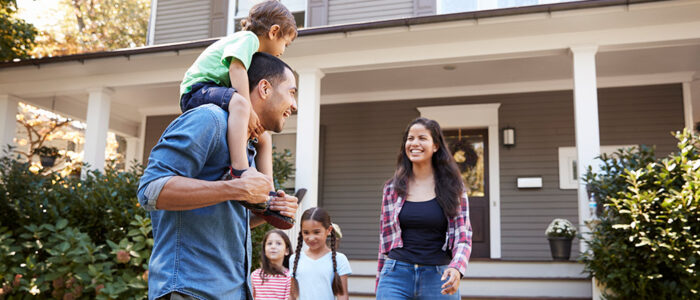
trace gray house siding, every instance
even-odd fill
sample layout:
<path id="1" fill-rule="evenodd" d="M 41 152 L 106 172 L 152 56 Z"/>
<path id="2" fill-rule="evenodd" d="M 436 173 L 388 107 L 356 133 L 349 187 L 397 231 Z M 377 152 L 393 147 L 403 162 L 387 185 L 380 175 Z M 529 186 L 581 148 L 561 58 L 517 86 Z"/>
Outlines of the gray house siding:
<path id="1" fill-rule="evenodd" d="M 558 147 L 574 146 L 573 95 L 571 91 L 548 92 L 441 99 L 381 102 L 376 103 L 325 105 L 321 106 L 321 123 L 325 128 L 324 156 L 319 204 L 328 209 L 334 221 L 342 227 L 345 236 L 339 249 L 353 259 L 376 259 L 382 185 L 393 173 L 403 130 L 408 122 L 419 115 L 416 107 L 425 106 L 488 103 L 501 103 L 499 115 L 500 127 L 509 126 L 516 128 L 516 146 L 511 149 L 500 148 L 502 255 L 503 259 L 523 259 L 527 260 L 550 259 L 549 248 L 543 233 L 547 225 L 553 218 L 562 217 L 575 222 L 578 220 L 576 190 L 559 190 Z M 680 84 L 652 86 L 600 89 L 599 94 L 601 145 L 626 144 L 655 144 L 660 156 L 673 150 L 675 142 L 669 132 L 683 128 L 682 94 Z M 543 177 L 543 189 L 519 190 L 514 186 L 517 176 L 534 176 Z M 574 242 L 574 253 L 578 252 L 578 245 Z"/>
<path id="2" fill-rule="evenodd" d="M 309 27 L 317 26 L 342 24 L 382 20 L 429 15 L 435 14 L 436 10 L 436 0 L 309 0 L 307 12 L 308 16 L 307 19 Z"/>
<path id="3" fill-rule="evenodd" d="M 211 37 L 212 25 L 212 0 L 158 0 L 157 3 L 154 31 L 154 44 L 161 44 L 177 42 L 182 42 L 208 38 Z"/>

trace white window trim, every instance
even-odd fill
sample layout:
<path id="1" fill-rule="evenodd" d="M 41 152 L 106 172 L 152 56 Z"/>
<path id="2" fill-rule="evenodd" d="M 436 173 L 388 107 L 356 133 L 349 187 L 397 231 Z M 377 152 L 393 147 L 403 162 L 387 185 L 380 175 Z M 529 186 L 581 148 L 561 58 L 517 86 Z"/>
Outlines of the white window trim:
<path id="1" fill-rule="evenodd" d="M 429 118 L 437 121 L 443 129 L 476 128 L 488 127 L 488 150 L 489 160 L 488 164 L 489 180 L 489 217 L 490 239 L 490 258 L 495 259 L 501 259 L 501 228 L 500 195 L 499 131 L 498 114 L 500 103 L 484 104 L 454 105 L 442 106 L 416 107 L 422 117 Z"/>
<path id="2" fill-rule="evenodd" d="M 226 34 L 227 36 L 232 35 L 235 31 L 235 8 L 237 0 L 229 0 L 228 3 L 227 23 L 226 30 Z"/>
<path id="3" fill-rule="evenodd" d="M 156 19 L 157 13 L 158 0 L 152 0 L 151 3 L 151 9 L 148 28 L 147 43 L 148 46 L 154 45 Z"/>
<path id="4" fill-rule="evenodd" d="M 559 173 L 559 181 L 560 189 L 578 189 L 578 181 L 575 177 L 574 163 L 576 163 L 577 157 L 576 147 L 558 147 Z M 622 148 L 630 148 L 638 145 L 609 145 L 607 146 L 600 146 L 601 154 L 611 154 Z M 578 178 L 581 178 L 585 171 L 578 169 Z"/>

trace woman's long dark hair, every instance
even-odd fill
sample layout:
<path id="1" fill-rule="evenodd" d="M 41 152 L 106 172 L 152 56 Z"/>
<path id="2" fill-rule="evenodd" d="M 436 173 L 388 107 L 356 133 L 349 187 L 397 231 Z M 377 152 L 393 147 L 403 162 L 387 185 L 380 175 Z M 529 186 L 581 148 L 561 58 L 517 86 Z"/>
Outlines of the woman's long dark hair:
<path id="1" fill-rule="evenodd" d="M 285 244 L 286 250 L 283 261 L 283 267 L 289 269 L 289 260 L 292 252 L 291 246 L 291 242 L 289 238 L 286 233 L 278 229 L 274 229 L 267 232 L 264 236 L 262 240 L 261 259 L 261 276 L 262 284 L 266 283 L 265 282 L 266 276 L 279 275 L 284 275 L 284 270 L 279 269 L 272 265 L 266 255 L 265 250 L 265 246 L 268 239 L 271 234 L 278 234 L 283 240 Z"/>
<path id="2" fill-rule="evenodd" d="M 431 163 L 434 171 L 435 189 L 437 200 L 444 212 L 449 217 L 453 217 L 459 214 L 460 196 L 463 190 L 463 185 L 461 176 L 456 163 L 445 141 L 445 139 L 439 124 L 435 121 L 427 118 L 419 117 L 409 123 L 404 132 L 403 139 L 398 157 L 397 168 L 392 179 L 395 189 L 400 196 L 406 197 L 408 189 L 408 182 L 413 176 L 412 163 L 407 156 L 405 147 L 409 131 L 413 125 L 420 124 L 430 131 L 434 144 L 438 145 L 438 149 L 432 156 Z"/>
<path id="3" fill-rule="evenodd" d="M 347 294 L 342 284 L 341 278 L 337 271 L 336 253 L 337 239 L 335 230 L 331 230 L 330 237 L 332 256 L 332 266 L 333 270 L 332 291 L 335 296 Z M 324 228 L 329 228 L 332 224 L 330 216 L 325 209 L 318 207 L 308 208 L 303 214 L 300 221 L 302 225 L 304 221 L 311 220 L 321 223 Z M 300 227 L 297 243 L 297 247 L 295 253 L 295 259 L 293 265 L 291 294 L 292 292 L 293 299 L 298 299 L 299 295 L 299 285 L 296 276 L 299 261 L 302 249 L 303 239 L 302 229 Z"/>

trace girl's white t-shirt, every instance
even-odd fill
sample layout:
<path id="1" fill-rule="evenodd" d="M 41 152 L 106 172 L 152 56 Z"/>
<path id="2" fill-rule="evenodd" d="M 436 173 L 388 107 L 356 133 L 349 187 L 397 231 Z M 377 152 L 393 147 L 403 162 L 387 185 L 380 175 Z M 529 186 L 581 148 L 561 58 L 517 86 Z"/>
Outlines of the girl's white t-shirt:
<path id="1" fill-rule="evenodd" d="M 333 272 L 332 257 L 332 252 L 329 252 L 320 258 L 316 260 L 310 258 L 302 251 L 297 267 L 296 278 L 299 284 L 299 300 L 330 300 L 335 298 L 332 289 Z M 352 273 L 350 265 L 346 256 L 340 252 L 336 252 L 337 271 L 340 276 L 348 275 Z M 295 257 L 293 254 L 290 258 L 290 269 L 292 269 Z"/>

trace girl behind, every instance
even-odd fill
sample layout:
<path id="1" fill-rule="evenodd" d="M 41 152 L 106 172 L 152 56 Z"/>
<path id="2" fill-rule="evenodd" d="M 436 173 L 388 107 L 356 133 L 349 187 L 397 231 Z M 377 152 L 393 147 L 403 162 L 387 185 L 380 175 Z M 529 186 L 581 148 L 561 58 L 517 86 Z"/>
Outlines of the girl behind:
<path id="1" fill-rule="evenodd" d="M 261 268 L 257 269 L 251 274 L 253 289 L 253 296 L 255 300 L 285 300 L 289 299 L 291 291 L 291 279 L 289 276 L 289 260 L 291 253 L 291 243 L 289 238 L 283 231 L 275 229 L 267 232 L 263 237 L 261 251 Z"/>
<path id="2" fill-rule="evenodd" d="M 348 300 L 347 276 L 352 272 L 348 261 L 345 255 L 336 251 L 337 235 L 333 229 L 330 216 L 325 209 L 315 207 L 305 211 L 301 218 L 301 228 L 298 238 L 296 251 L 292 258 L 293 262 L 292 281 L 292 299 L 313 300 L 325 300 L 337 298 L 343 300 Z M 302 243 L 307 243 L 308 249 L 302 252 Z M 330 235 L 330 248 L 326 243 L 326 239 Z"/>

